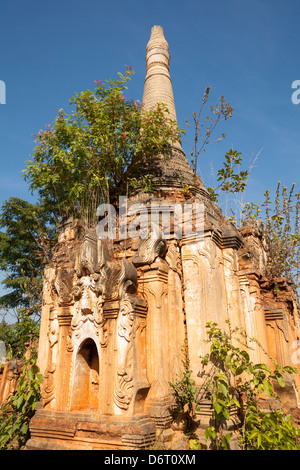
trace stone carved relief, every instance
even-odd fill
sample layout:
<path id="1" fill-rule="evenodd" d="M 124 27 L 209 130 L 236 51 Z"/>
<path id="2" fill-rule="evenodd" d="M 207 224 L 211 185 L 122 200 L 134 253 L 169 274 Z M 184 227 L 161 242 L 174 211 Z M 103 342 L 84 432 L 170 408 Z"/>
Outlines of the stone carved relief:
<path id="1" fill-rule="evenodd" d="M 138 329 L 141 333 L 146 326 L 146 322 L 144 318 L 142 318 L 135 314 L 135 298 L 127 295 L 120 301 L 120 308 L 117 323 L 117 346 L 118 350 L 117 363 L 117 373 L 115 381 L 114 397 L 114 401 L 118 408 L 124 410 L 128 409 L 133 397 L 134 389 L 134 382 L 133 378 L 134 368 L 134 342 Z"/>
<path id="2" fill-rule="evenodd" d="M 123 258 L 121 264 L 111 258 L 106 240 L 98 240 L 98 246 L 97 248 L 94 241 L 91 237 L 90 239 L 85 239 L 76 271 L 78 278 L 86 275 L 91 276 L 92 280 L 91 289 L 98 295 L 102 295 L 103 299 L 108 300 L 112 300 L 120 298 L 126 292 L 136 292 L 137 275 L 136 270 L 131 262 Z M 75 291 L 75 295 L 80 295 L 80 280 L 77 284 L 78 289 Z M 88 243 L 93 244 L 92 248 L 88 249 Z M 87 253 L 90 253 L 91 258 L 86 257 Z"/>
<path id="3" fill-rule="evenodd" d="M 288 319 L 286 313 L 281 309 L 271 309 L 267 307 L 265 307 L 265 318 L 266 324 L 272 327 L 275 326 L 282 332 L 283 337 L 287 344 L 289 342 L 288 325 Z"/>
<path id="4" fill-rule="evenodd" d="M 17 389 L 18 381 L 23 369 L 24 365 L 24 360 L 12 359 L 6 362 L 3 366 L 1 371 L 0 380 L 0 405 L 6 402 L 9 396 L 14 395 Z"/>
<path id="5" fill-rule="evenodd" d="M 157 257 L 162 257 L 166 254 L 167 248 L 167 244 L 160 229 L 153 223 L 151 223 L 151 233 L 149 238 L 141 241 L 140 245 L 139 245 L 137 254 L 132 257 L 132 263 L 136 266 L 141 266 L 147 264 L 152 264 Z"/>
<path id="6" fill-rule="evenodd" d="M 117 374 L 114 395 L 114 403 L 120 408 L 125 410 L 128 409 L 133 393 L 133 346 L 132 342 L 134 319 L 134 313 L 132 304 L 128 298 L 124 298 L 120 303 L 120 309 L 117 324 L 117 343 L 118 351 Z"/>
<path id="7" fill-rule="evenodd" d="M 41 393 L 43 401 L 45 406 L 51 403 L 55 398 L 55 374 L 57 361 L 58 349 L 59 332 L 58 313 L 58 293 L 56 287 L 60 282 L 55 283 L 55 272 L 53 277 L 45 281 L 49 281 L 49 285 L 50 295 L 52 302 L 50 307 L 49 318 L 49 325 L 47 334 L 49 347 L 47 366 L 44 376 L 44 380 L 41 387 Z"/>
<path id="8" fill-rule="evenodd" d="M 116 361 L 117 367 L 114 382 L 114 403 L 120 410 L 127 410 L 132 400 L 134 387 L 133 374 L 133 362 L 134 340 L 136 331 L 145 327 L 145 319 L 134 313 L 134 295 L 137 290 L 137 271 L 133 264 L 124 258 L 120 261 L 114 260 L 110 254 L 110 241 L 97 239 L 95 231 L 89 230 L 82 241 L 79 252 L 73 257 L 73 265 L 69 266 L 72 258 L 68 258 L 68 265 L 58 264 L 48 289 L 51 293 L 52 303 L 50 311 L 48 331 L 48 364 L 46 369 L 43 393 L 44 406 L 55 402 L 55 396 L 57 361 L 66 360 L 65 356 L 58 356 L 58 347 L 61 327 L 67 328 L 66 343 L 66 353 L 72 354 L 73 358 L 70 368 L 70 384 L 67 402 L 70 403 L 76 355 L 73 354 L 85 338 L 92 337 L 103 348 L 107 347 L 109 335 L 107 330 L 114 327 L 114 323 L 103 313 L 106 302 L 115 301 L 119 302 L 119 311 L 115 331 L 118 348 Z M 165 253 L 165 242 L 155 240 L 150 251 L 146 249 L 148 259 L 154 259 L 158 255 Z"/>
<path id="9" fill-rule="evenodd" d="M 171 242 L 168 247 L 165 258 L 167 262 L 169 267 L 176 273 L 180 273 L 182 268 L 181 263 L 179 248 L 176 244 L 172 243 Z"/>
<path id="10" fill-rule="evenodd" d="M 112 259 L 109 248 L 109 241 L 97 239 L 90 232 L 84 240 L 78 260 L 76 269 L 77 281 L 73 291 L 75 302 L 75 311 L 72 319 L 70 344 L 74 344 L 86 331 L 85 324 L 89 322 L 102 348 L 106 347 L 108 342 L 108 327 L 109 323 L 103 315 L 103 308 L 106 301 L 120 300 L 120 308 L 117 320 L 117 342 L 118 346 L 117 361 L 117 371 L 115 379 L 114 401 L 118 408 L 125 410 L 129 407 L 133 394 L 133 376 L 132 371 L 134 326 L 134 308 L 128 297 L 128 293 L 135 293 L 137 289 L 137 271 L 131 262 L 125 259 L 119 262 Z"/>
<path id="11" fill-rule="evenodd" d="M 96 268 L 96 274 L 94 275 L 95 287 L 102 296 L 104 300 L 115 300 L 121 298 L 126 292 L 135 293 L 137 286 L 137 273 L 135 268 L 131 262 L 124 258 L 122 260 L 121 264 L 111 258 L 106 241 L 104 240 L 98 240 L 98 260 Z"/>
<path id="12" fill-rule="evenodd" d="M 58 295 L 58 302 L 59 306 L 68 306 L 72 304 L 74 299 L 72 292 L 74 281 L 74 275 L 75 273 L 73 269 L 63 268 L 58 268 L 56 274 L 55 278 L 54 283 L 55 288 Z"/>
<path id="13" fill-rule="evenodd" d="M 86 234 L 83 241 L 77 262 L 76 271 L 77 276 L 80 277 L 85 275 L 89 275 L 94 274 L 97 261 L 97 241 L 96 234 L 95 230 L 89 230 Z"/>
<path id="14" fill-rule="evenodd" d="M 81 336 L 85 336 L 87 328 L 91 327 L 99 342 L 102 348 L 106 346 L 108 334 L 106 321 L 103 316 L 103 297 L 104 287 L 101 274 L 97 272 L 97 267 L 104 268 L 106 263 L 99 263 L 98 257 L 97 242 L 95 231 L 89 230 L 84 238 L 81 249 L 76 261 L 76 270 L 77 279 L 72 290 L 72 294 L 74 298 L 74 311 L 71 322 L 68 340 L 68 350 L 70 353 L 73 349 L 74 341 L 78 341 Z"/>
<path id="15" fill-rule="evenodd" d="M 75 306 L 74 312 L 71 323 L 70 331 L 70 335 L 74 335 L 75 338 L 79 338 L 86 323 L 90 322 L 93 327 L 95 334 L 98 338 L 101 347 L 105 347 L 107 344 L 107 326 L 106 321 L 103 316 L 102 299 L 97 288 L 94 276 L 82 276 L 78 280 L 74 290 Z M 68 348 L 69 352 L 73 349 L 71 340 L 70 339 Z"/>

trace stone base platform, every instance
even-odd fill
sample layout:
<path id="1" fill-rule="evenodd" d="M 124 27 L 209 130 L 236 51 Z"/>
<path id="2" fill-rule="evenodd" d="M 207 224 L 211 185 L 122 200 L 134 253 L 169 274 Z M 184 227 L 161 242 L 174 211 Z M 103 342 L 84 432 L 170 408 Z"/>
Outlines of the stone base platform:
<path id="1" fill-rule="evenodd" d="M 35 415 L 30 424 L 31 437 L 26 445 L 26 450 L 142 450 L 149 449 L 151 445 L 155 442 L 155 426 L 149 415 L 137 415 L 133 417 L 106 416 L 100 415 L 94 412 L 63 412 L 55 411 L 37 410 Z"/>

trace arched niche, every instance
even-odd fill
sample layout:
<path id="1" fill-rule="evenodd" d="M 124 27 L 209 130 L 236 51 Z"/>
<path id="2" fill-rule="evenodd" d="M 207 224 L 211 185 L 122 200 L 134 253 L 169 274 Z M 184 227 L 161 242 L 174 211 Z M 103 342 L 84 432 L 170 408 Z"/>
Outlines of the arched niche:
<path id="1" fill-rule="evenodd" d="M 83 341 L 78 350 L 75 361 L 72 400 L 71 410 L 98 410 L 99 404 L 99 357 L 97 347 L 93 339 L 88 338 Z"/>

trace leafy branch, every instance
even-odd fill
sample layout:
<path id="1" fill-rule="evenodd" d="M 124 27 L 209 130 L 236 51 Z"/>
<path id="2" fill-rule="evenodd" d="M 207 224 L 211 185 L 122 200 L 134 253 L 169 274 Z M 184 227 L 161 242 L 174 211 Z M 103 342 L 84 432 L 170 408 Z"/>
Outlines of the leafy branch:
<path id="1" fill-rule="evenodd" d="M 212 199 L 217 203 L 219 195 L 216 191 L 220 190 L 227 193 L 239 193 L 244 192 L 246 187 L 249 174 L 249 170 L 243 170 L 237 171 L 237 168 L 239 168 L 243 159 L 244 158 L 240 157 L 241 153 L 230 149 L 225 156 L 225 160 L 223 163 L 223 168 L 219 169 L 217 175 L 217 181 L 220 181 L 220 183 L 216 188 L 212 187 L 208 187 L 207 189 L 210 194 Z"/>
<path id="2" fill-rule="evenodd" d="M 187 341 L 185 341 L 182 350 L 183 354 L 182 361 L 183 367 L 183 371 L 180 377 L 173 382 L 169 382 L 169 383 L 173 390 L 173 395 L 175 400 L 176 406 L 176 412 L 184 414 L 187 422 L 187 429 L 190 429 L 193 421 L 196 415 L 196 409 L 200 402 L 196 398 L 198 393 L 198 389 L 195 385 L 195 381 L 191 377 L 192 372 L 190 368 L 190 362 L 188 352 L 188 346 Z"/>
<path id="3" fill-rule="evenodd" d="M 1 406 L 0 425 L 0 450 L 15 450 L 22 449 L 29 437 L 29 423 L 35 412 L 36 405 L 40 399 L 40 385 L 43 378 L 36 364 L 36 352 L 32 349 L 30 358 L 26 360 L 21 374 L 19 378 L 16 392 L 8 397 L 7 401 Z"/>
<path id="4" fill-rule="evenodd" d="M 217 104 L 209 107 L 210 112 L 204 117 L 205 106 L 208 100 L 211 88 L 210 87 L 206 87 L 203 97 L 201 99 L 202 103 L 198 113 L 194 112 L 192 115 L 193 121 L 192 125 L 187 119 L 186 123 L 188 127 L 193 127 L 194 131 L 194 138 L 193 149 L 191 152 L 191 158 L 192 168 L 195 174 L 197 173 L 198 165 L 198 159 L 200 154 L 204 153 L 208 144 L 215 141 L 219 142 L 227 136 L 223 133 L 217 139 L 211 139 L 219 122 L 223 120 L 225 121 L 232 116 L 234 110 L 229 103 L 226 103 L 224 96 L 220 97 Z"/>
<path id="5" fill-rule="evenodd" d="M 295 283 L 296 287 L 300 287 L 300 232 L 299 228 L 300 212 L 300 191 L 295 192 L 295 183 L 292 184 L 290 189 L 279 181 L 276 188 L 274 198 L 272 198 L 269 190 L 267 189 L 264 194 L 265 199 L 261 205 L 250 203 L 245 204 L 242 212 L 245 219 L 262 219 L 265 226 L 265 238 L 268 249 L 267 275 L 272 279 L 282 276 Z"/>
<path id="6" fill-rule="evenodd" d="M 214 411 L 215 425 L 206 430 L 205 435 L 217 449 L 230 449 L 231 432 L 224 433 L 225 424 L 230 420 L 230 409 L 234 406 L 240 410 L 240 424 L 236 423 L 240 433 L 239 444 L 242 450 L 259 449 L 300 449 L 300 430 L 291 422 L 291 416 L 285 416 L 281 410 L 264 411 L 260 409 L 259 400 L 263 394 L 279 399 L 274 390 L 274 382 L 278 383 L 281 388 L 285 386 L 284 374 L 298 373 L 297 369 L 288 366 L 280 367 L 271 357 L 272 368 L 264 363 L 256 364 L 252 362 L 246 349 L 251 349 L 245 342 L 255 342 L 261 347 L 260 343 L 256 340 L 248 337 L 239 327 L 232 329 L 228 320 L 229 332 L 222 331 L 215 322 L 208 322 L 206 326 L 209 338 L 206 342 L 210 344 L 210 352 L 201 358 L 204 366 L 212 365 L 201 391 L 210 394 L 212 406 Z M 242 349 L 236 345 L 242 345 Z"/>

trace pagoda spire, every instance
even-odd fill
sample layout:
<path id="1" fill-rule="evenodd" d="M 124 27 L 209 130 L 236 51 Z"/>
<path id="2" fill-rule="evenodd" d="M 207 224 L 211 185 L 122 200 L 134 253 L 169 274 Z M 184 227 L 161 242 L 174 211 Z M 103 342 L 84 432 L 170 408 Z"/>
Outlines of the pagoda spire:
<path id="1" fill-rule="evenodd" d="M 169 72 L 170 57 L 168 44 L 164 36 L 163 27 L 156 25 L 152 27 L 150 39 L 147 45 L 146 52 L 146 66 L 147 68 L 144 86 L 143 105 L 146 110 L 153 108 L 158 102 L 163 103 L 166 105 L 169 111 L 171 119 L 176 120 L 176 113 L 171 78 Z"/>
<path id="2" fill-rule="evenodd" d="M 151 28 L 151 35 L 146 50 L 146 75 L 144 84 L 143 103 L 143 109 L 148 110 L 153 109 L 157 103 L 163 103 L 168 108 L 170 119 L 177 121 L 172 83 L 169 71 L 170 59 L 169 46 L 164 36 L 163 27 L 156 25 Z M 195 176 L 189 164 L 180 142 L 170 143 L 171 152 L 169 158 L 159 158 L 149 163 L 150 167 L 147 171 L 152 175 L 152 180 L 156 188 L 179 189 L 190 186 L 195 186 L 204 188 L 202 181 Z"/>

